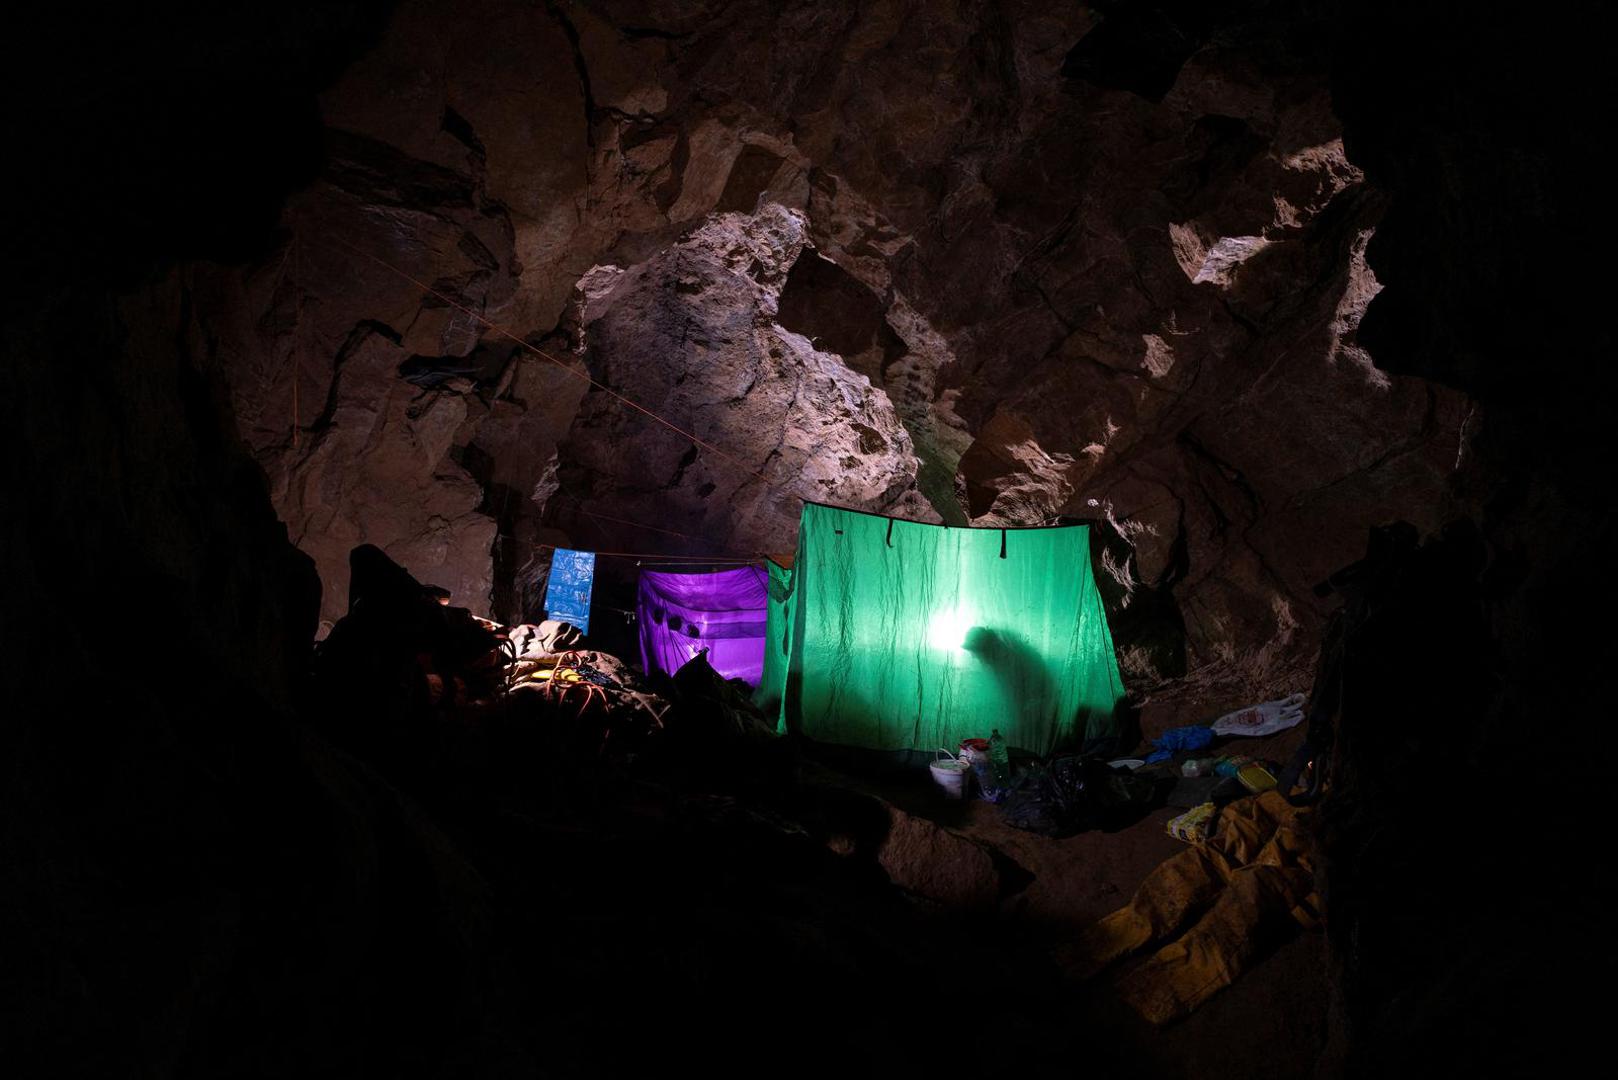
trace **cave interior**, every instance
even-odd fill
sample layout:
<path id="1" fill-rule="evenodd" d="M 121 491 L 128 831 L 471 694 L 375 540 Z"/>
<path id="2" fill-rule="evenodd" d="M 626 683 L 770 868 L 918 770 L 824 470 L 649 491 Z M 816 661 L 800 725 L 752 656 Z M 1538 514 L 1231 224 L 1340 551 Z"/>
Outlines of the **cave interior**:
<path id="1" fill-rule="evenodd" d="M 13 148 L 4 295 L 4 780 L 0 795 L 5 1045 L 21 1076 L 895 1074 L 1295 1077 L 1561 1074 L 1599 1039 L 1612 952 L 1602 851 L 1614 594 L 1609 436 L 1615 350 L 1599 254 L 1615 247 L 1599 141 L 1611 130 L 1607 7 L 1574 0 L 1537 9 L 1422 0 L 543 0 L 280 0 L 248 8 L 156 1 L 104 16 L 53 10 L 7 43 Z M 1096 926 L 1194 849 L 1166 830 L 1183 805 L 1050 837 L 1014 828 L 991 802 L 944 800 L 927 777 L 786 735 L 734 685 L 682 671 L 612 730 L 580 732 L 592 699 L 472 687 L 481 632 L 539 623 L 556 550 L 596 552 L 588 648 L 640 665 L 633 612 L 641 573 L 792 565 L 805 504 L 960 530 L 1082 525 L 1124 699 L 1110 757 L 1144 756 L 1163 733 L 1299 692 L 1311 723 L 1225 749 L 1285 762 L 1307 739 L 1323 789 L 1297 825 L 1310 918 L 1251 919 L 1222 941 L 1240 975 L 1164 1018 L 1146 1015 L 1178 929 L 1100 977 L 1073 960 Z M 1259 875 L 1229 871 L 1169 921 L 1216 920 Z M 1021 664 L 1018 639 L 948 624 L 951 648 Z"/>

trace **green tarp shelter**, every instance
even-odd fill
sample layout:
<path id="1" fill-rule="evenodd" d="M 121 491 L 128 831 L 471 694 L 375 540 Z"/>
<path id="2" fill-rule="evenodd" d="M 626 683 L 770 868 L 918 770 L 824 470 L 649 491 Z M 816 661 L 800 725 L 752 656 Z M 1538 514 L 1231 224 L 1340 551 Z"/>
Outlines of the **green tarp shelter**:
<path id="1" fill-rule="evenodd" d="M 958 528 L 899 520 L 808 502 L 801 517 L 798 552 L 791 570 L 770 563 L 765 673 L 756 699 L 769 711 L 779 710 L 781 729 L 821 742 L 874 750 L 931 752 L 999 729 L 1011 745 L 1043 755 L 1117 733 L 1115 711 L 1124 691 L 1091 565 L 1088 525 L 1000 529 Z"/>

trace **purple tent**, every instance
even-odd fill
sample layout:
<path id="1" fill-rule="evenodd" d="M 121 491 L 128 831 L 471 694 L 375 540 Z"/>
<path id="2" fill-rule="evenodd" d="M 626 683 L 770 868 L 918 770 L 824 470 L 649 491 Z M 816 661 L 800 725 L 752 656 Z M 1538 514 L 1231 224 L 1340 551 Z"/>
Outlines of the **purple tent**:
<path id="1" fill-rule="evenodd" d="M 747 567 L 710 573 L 642 572 L 639 582 L 637 612 L 644 670 L 674 673 L 706 646 L 709 662 L 722 677 L 742 679 L 756 687 L 762 674 L 767 615 L 767 576 L 763 568 Z"/>

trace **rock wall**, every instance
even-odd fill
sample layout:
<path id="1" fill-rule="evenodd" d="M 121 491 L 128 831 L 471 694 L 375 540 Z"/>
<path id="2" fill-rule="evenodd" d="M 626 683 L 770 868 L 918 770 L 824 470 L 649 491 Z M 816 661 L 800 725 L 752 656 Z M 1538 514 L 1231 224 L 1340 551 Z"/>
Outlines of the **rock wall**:
<path id="1" fill-rule="evenodd" d="M 1438 523 L 1470 406 L 1460 393 L 1375 369 L 1355 339 L 1358 319 L 1379 286 L 1363 255 L 1386 208 L 1346 153 L 1330 105 L 1326 24 L 1316 5 L 1261 4 L 1146 20 L 1117 5 L 1051 10 L 1037 3 L 533 4 L 486 0 L 475 17 L 428 3 L 403 4 L 378 46 L 323 97 L 331 167 L 286 213 L 287 249 L 222 290 L 214 308 L 241 421 L 296 537 L 322 568 L 328 619 L 341 609 L 342 555 L 358 540 L 374 541 L 472 607 L 509 617 L 531 604 L 550 543 L 687 553 L 778 551 L 791 545 L 794 495 L 962 523 L 1035 523 L 1063 516 L 1094 519 L 1125 671 L 1141 687 L 1196 671 L 1234 677 L 1236 694 L 1294 681 L 1324 611 L 1309 587 L 1360 552 L 1367 524 L 1404 517 L 1427 529 Z M 698 446 L 576 377 L 583 372 L 708 443 Z"/>
<path id="2" fill-rule="evenodd" d="M 1476 400 L 1456 478 L 1458 500 L 1476 525 L 1399 583 L 1411 613 L 1366 630 L 1362 674 L 1347 685 L 1338 793 L 1330 804 L 1327 878 L 1349 1075 L 1418 1076 L 1436 1069 L 1498 1075 L 1545 1074 L 1577 1067 L 1603 1023 L 1603 999 L 1566 975 L 1568 960 L 1603 971 L 1615 961 L 1611 937 L 1592 932 L 1613 900 L 1587 855 L 1605 818 L 1611 770 L 1608 673 L 1618 657 L 1614 634 L 1579 617 L 1611 610 L 1618 597 L 1609 568 L 1618 544 L 1606 446 L 1615 387 L 1612 327 L 1605 275 L 1591 270 L 1590 255 L 1611 250 L 1615 230 L 1591 153 L 1615 120 L 1612 96 L 1593 89 L 1615 27 L 1610 6 L 1572 4 L 1541 21 L 1490 8 L 1460 20 L 1438 5 L 1377 2 L 1343 7 L 1334 98 L 1350 151 L 1391 204 L 1365 255 L 1384 287 L 1365 310 L 1360 339 L 1382 370 L 1456 387 Z M 1521 812 L 1503 813 L 1488 831 L 1454 830 L 1450 799 L 1432 799 L 1433 761 L 1457 762 L 1473 791 L 1526 795 Z M 1493 852 L 1531 851 L 1532 873 L 1501 873 Z"/>
<path id="3" fill-rule="evenodd" d="M 666 550 L 696 554 L 790 553 L 796 546 L 799 510 L 806 499 L 936 520 L 937 516 L 914 489 L 917 467 L 911 439 L 884 393 L 838 355 L 781 326 L 777 316 L 783 289 L 800 266 L 823 261 L 806 246 L 807 222 L 803 213 L 767 203 L 756 215 L 717 212 L 682 240 L 629 270 L 600 266 L 581 280 L 578 317 L 583 354 L 597 383 L 658 404 L 655 422 L 612 392 L 591 387 L 563 445 L 553 517 L 571 535 L 609 543 L 633 521 L 648 522 L 636 540 Z"/>

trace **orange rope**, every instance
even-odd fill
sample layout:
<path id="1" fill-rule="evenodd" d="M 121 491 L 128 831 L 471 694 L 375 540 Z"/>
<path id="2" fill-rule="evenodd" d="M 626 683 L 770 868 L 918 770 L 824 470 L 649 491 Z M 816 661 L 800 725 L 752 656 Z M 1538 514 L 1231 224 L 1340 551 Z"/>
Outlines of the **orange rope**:
<path id="1" fill-rule="evenodd" d="M 581 506 L 577 511 L 587 517 L 603 521 L 627 525 L 637 528 L 691 540 L 706 544 L 710 543 L 705 538 L 682 532 L 650 525 L 626 519 L 596 513 L 585 509 Z"/>
<path id="2" fill-rule="evenodd" d="M 361 249 L 334 235 L 331 239 L 355 253 L 372 261 L 482 324 L 490 330 L 508 338 L 523 348 L 556 365 L 566 372 L 677 433 L 699 447 L 705 448 L 733 463 L 771 487 L 776 487 L 767 477 L 730 453 L 669 421 L 658 414 L 617 392 L 507 330 L 491 322 L 481 315 L 377 256 Z"/>
<path id="3" fill-rule="evenodd" d="M 698 565 L 722 563 L 744 565 L 753 565 L 763 561 L 763 557 L 717 556 L 702 556 L 680 557 L 649 553 L 621 552 L 599 552 L 591 552 L 598 557 L 623 558 L 669 563 L 694 564 Z"/>

